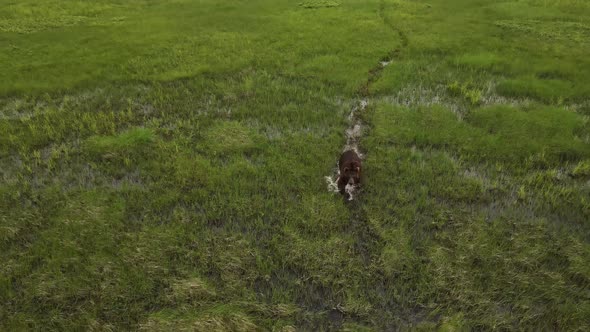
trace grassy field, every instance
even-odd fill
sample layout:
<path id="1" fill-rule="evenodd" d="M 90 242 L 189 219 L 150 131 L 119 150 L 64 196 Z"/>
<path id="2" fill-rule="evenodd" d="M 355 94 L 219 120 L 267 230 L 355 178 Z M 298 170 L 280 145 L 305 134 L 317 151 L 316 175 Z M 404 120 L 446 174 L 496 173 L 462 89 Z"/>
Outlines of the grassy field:
<path id="1" fill-rule="evenodd" d="M 346 330 L 536 330 L 589 331 L 590 323 L 590 2 L 583 0 L 294 0 L 95 0 L 0 0 L 0 277 L 0 331 L 48 330 L 245 331 Z M 363 126 L 359 147 L 365 156 L 363 185 L 356 199 L 350 202 L 328 190 L 325 178 L 334 174 L 354 109 Z"/>

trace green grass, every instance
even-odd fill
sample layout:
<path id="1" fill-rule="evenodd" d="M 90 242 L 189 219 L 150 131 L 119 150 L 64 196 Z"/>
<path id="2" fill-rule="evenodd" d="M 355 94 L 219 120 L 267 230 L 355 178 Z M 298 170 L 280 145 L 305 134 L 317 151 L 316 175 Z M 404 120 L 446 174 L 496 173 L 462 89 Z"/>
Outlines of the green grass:
<path id="1" fill-rule="evenodd" d="M 498 106 L 473 109 L 465 121 L 459 121 L 456 115 L 450 111 L 440 107 L 411 109 L 405 108 L 396 108 L 389 105 L 380 105 L 375 113 L 373 121 L 379 124 L 374 130 L 375 145 L 391 143 L 422 148 L 434 147 L 454 152 L 462 159 L 469 159 L 481 163 L 505 162 L 517 170 L 530 171 L 518 165 L 531 157 L 542 156 L 547 165 L 556 167 L 568 161 L 576 161 L 590 157 L 587 143 L 580 140 L 579 135 L 588 134 L 583 117 L 569 111 L 549 108 L 536 108 L 525 111 L 505 106 Z M 398 128 L 395 132 L 390 129 Z"/>
<path id="2" fill-rule="evenodd" d="M 0 227 L 0 330 L 292 331 L 297 330 L 547 330 L 587 331 L 590 327 L 590 122 L 590 5 L 582 0 L 542 1 L 433 0 L 251 1 L 0 1 Z M 370 103 L 358 116 L 364 122 L 360 147 L 365 156 L 362 190 L 352 203 L 329 191 L 324 178 L 333 174 L 345 139 L 349 113 L 364 98 Z"/>

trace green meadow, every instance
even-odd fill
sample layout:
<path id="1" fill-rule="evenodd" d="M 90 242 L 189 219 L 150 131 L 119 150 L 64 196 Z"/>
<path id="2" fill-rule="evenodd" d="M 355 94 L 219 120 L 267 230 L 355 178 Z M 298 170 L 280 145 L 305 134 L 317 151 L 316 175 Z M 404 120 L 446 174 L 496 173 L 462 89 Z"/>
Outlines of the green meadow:
<path id="1" fill-rule="evenodd" d="M 99 0 L 0 0 L 0 331 L 264 331 L 525 330 L 590 331 L 590 1 L 584 0 Z M 325 176 L 335 176 L 336 163 L 346 143 L 351 110 L 362 126 L 359 148 L 364 155 L 362 187 L 352 202 L 328 190 Z"/>

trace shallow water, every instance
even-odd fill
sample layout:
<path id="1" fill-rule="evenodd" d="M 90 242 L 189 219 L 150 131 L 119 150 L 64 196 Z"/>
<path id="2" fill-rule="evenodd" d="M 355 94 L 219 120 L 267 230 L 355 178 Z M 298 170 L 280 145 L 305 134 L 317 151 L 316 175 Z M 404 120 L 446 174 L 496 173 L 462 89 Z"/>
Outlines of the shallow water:
<path id="1" fill-rule="evenodd" d="M 361 112 L 365 110 L 368 105 L 368 101 L 366 99 L 362 99 L 352 107 L 348 118 L 350 123 L 349 127 L 345 130 L 346 139 L 346 143 L 341 152 L 352 150 L 362 159 L 364 159 L 364 155 L 360 151 L 358 147 L 358 142 L 362 136 L 363 132 L 363 127 L 360 119 L 355 116 L 357 112 Z M 326 176 L 325 178 L 327 183 L 328 191 L 336 193 L 339 193 L 339 189 L 337 184 L 339 176 L 339 165 L 337 165 L 336 172 L 333 176 Z M 349 201 L 353 200 L 359 185 L 355 185 L 348 183 L 345 188 L 345 191 L 348 195 L 348 199 Z"/>

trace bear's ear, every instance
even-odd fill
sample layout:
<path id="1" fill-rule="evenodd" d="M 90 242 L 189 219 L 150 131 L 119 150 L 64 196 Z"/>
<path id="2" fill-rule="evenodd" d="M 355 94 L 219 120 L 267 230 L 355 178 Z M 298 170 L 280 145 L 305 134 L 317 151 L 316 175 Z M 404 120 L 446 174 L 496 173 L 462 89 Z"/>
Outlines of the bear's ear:
<path id="1" fill-rule="evenodd" d="M 343 170 L 344 173 L 347 173 L 349 170 L 348 166 L 347 168 L 346 166 Z"/>
<path id="2" fill-rule="evenodd" d="M 356 171 L 359 172 L 360 172 L 360 167 L 356 167 Z"/>

